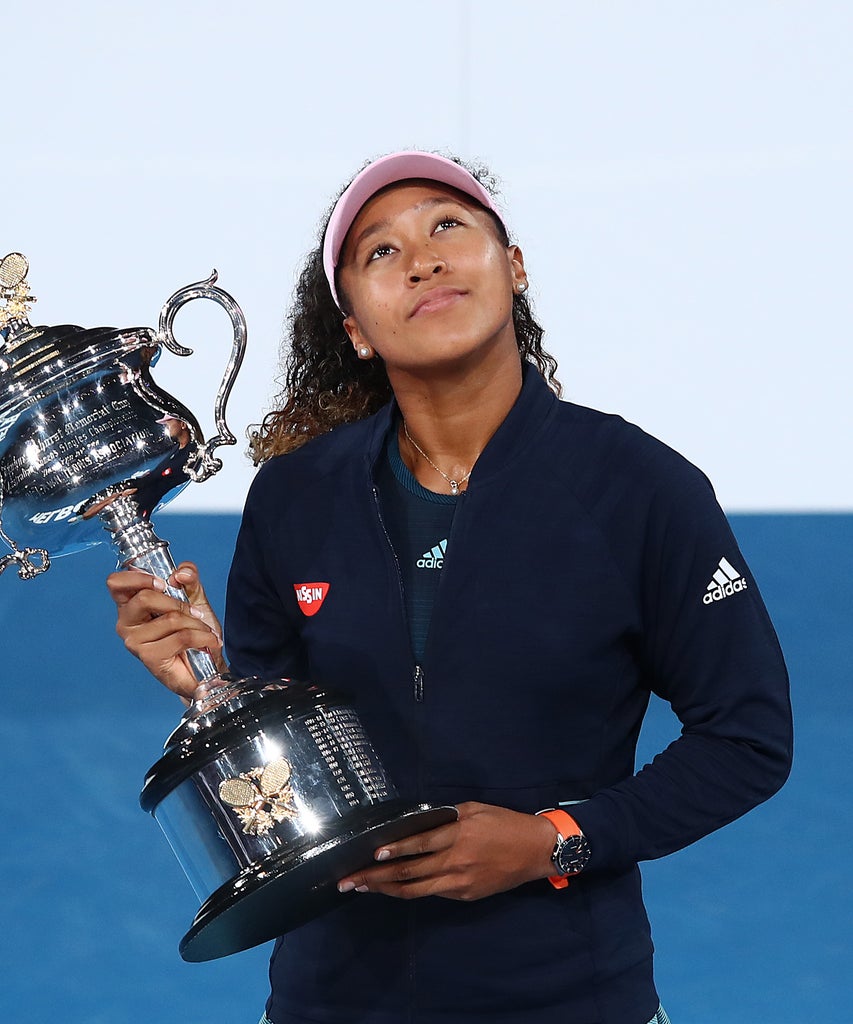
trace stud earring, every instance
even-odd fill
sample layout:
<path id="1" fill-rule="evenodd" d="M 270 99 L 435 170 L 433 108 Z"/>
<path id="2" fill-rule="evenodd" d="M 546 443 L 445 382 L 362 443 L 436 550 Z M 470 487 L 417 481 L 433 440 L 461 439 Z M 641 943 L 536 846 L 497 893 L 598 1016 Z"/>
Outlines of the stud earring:
<path id="1" fill-rule="evenodd" d="M 528 283 L 525 281 L 520 281 L 516 286 L 515 290 L 517 294 L 522 294 L 526 291 L 528 287 Z"/>
<path id="2" fill-rule="evenodd" d="M 366 345 L 363 345 L 358 348 L 358 357 L 364 360 L 370 359 L 372 355 L 372 351 L 370 347 Z"/>

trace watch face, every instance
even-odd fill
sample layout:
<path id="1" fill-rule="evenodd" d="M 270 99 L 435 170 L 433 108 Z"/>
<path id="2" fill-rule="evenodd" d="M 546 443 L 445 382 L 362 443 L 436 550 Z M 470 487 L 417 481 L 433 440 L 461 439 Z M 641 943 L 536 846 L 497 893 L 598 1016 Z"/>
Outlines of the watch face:
<path id="1" fill-rule="evenodd" d="M 585 835 L 575 835 L 569 837 L 562 842 L 554 857 L 554 864 L 560 874 L 567 875 L 577 874 L 585 868 L 591 856 L 591 850 Z"/>

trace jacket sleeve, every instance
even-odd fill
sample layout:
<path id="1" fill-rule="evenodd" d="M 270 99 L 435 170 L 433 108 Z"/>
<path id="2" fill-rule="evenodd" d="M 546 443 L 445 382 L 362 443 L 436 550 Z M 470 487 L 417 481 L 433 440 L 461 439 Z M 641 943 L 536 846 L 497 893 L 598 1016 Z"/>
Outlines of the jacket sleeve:
<path id="1" fill-rule="evenodd" d="M 272 569 L 277 552 L 268 522 L 268 516 L 263 514 L 263 487 L 256 486 L 260 479 L 260 473 L 247 499 L 228 580 L 226 598 L 225 637 L 228 660 L 233 673 L 240 676 L 307 678 L 309 673 L 299 634 L 287 612 L 286 597 L 281 588 L 287 584 L 275 578 Z"/>
<path id="2" fill-rule="evenodd" d="M 756 585 L 707 480 L 694 467 L 678 472 L 677 486 L 662 487 L 650 502 L 634 585 L 644 625 L 640 656 L 650 689 L 669 702 L 682 724 L 681 736 L 632 777 L 603 789 L 571 812 L 590 841 L 592 857 L 587 870 L 623 870 L 637 861 L 661 857 L 684 847 L 732 821 L 775 793 L 789 776 L 792 753 L 792 726 L 787 674 L 779 644 Z"/>

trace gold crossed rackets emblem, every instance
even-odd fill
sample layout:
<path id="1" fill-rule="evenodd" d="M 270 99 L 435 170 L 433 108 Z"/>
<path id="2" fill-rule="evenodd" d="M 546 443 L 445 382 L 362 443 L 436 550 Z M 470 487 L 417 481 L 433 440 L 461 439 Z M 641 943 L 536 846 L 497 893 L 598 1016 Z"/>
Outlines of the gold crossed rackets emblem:
<path id="1" fill-rule="evenodd" d="M 243 833 L 253 835 L 264 835 L 272 829 L 277 822 L 298 817 L 298 811 L 293 802 L 294 794 L 289 782 L 292 772 L 291 764 L 284 758 L 280 758 L 262 767 L 258 767 L 238 776 L 223 780 L 219 786 L 219 798 L 235 811 L 241 822 Z"/>
<path id="2" fill-rule="evenodd" d="M 34 296 L 29 293 L 29 287 L 26 279 L 29 267 L 26 257 L 19 253 L 11 252 L 0 260 L 0 302 L 6 302 L 0 308 L 0 330 L 17 321 L 25 322 L 32 303 L 36 301 Z"/>

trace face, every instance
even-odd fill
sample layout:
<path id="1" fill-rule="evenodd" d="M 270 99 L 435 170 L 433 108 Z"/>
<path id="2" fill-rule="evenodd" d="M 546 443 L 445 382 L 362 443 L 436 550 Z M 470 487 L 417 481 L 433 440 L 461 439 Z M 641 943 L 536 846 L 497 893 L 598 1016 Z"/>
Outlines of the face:
<path id="1" fill-rule="evenodd" d="M 412 182 L 393 186 L 377 194 L 364 205 L 350 228 L 339 261 L 339 278 L 348 311 L 344 326 L 356 350 L 365 345 L 384 359 L 392 384 L 395 372 L 424 373 L 498 352 L 517 360 L 518 352 L 512 320 L 513 287 L 526 279 L 520 249 L 503 244 L 490 215 L 472 199 L 453 189 L 433 182 Z"/>

